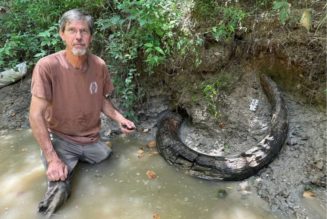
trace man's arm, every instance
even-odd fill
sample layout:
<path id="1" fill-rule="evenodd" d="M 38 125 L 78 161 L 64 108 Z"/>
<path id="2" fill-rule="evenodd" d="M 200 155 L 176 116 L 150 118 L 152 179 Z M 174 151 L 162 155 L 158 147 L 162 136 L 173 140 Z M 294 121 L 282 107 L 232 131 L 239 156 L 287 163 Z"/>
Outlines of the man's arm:
<path id="1" fill-rule="evenodd" d="M 45 120 L 45 111 L 49 104 L 47 100 L 33 96 L 32 96 L 30 108 L 29 117 L 30 124 L 33 134 L 41 149 L 45 157 L 48 164 L 47 175 L 49 181 L 54 181 L 65 180 L 67 177 L 68 171 L 67 167 L 60 159 L 54 149 L 52 143 L 50 139 Z"/>
<path id="2" fill-rule="evenodd" d="M 113 105 L 110 100 L 109 100 L 104 97 L 103 102 L 103 106 L 102 111 L 105 115 L 109 117 L 118 123 L 123 133 L 132 133 L 135 128 L 135 126 L 133 122 L 125 118 Z"/>

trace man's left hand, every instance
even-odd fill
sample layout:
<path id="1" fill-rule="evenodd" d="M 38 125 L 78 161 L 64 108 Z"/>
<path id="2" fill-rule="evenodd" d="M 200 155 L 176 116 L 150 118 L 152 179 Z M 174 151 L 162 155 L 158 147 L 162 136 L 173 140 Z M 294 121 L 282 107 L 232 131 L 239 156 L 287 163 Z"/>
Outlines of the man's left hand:
<path id="1" fill-rule="evenodd" d="M 137 129 L 136 128 L 133 122 L 128 120 L 123 121 L 125 122 L 121 122 L 120 127 L 122 132 L 126 134 L 128 134 L 133 132 Z"/>

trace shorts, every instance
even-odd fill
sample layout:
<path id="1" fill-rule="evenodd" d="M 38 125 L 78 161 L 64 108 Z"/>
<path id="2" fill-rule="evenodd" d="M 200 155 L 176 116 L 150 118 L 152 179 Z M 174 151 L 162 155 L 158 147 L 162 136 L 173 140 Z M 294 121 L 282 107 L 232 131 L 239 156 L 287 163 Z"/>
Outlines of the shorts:
<path id="1" fill-rule="evenodd" d="M 112 151 L 104 142 L 99 141 L 95 143 L 87 144 L 82 144 L 74 143 L 65 140 L 50 132 L 50 138 L 54 148 L 60 159 L 66 164 L 68 168 L 68 172 L 71 173 L 79 161 L 87 162 L 93 164 L 98 163 L 104 160 L 109 157 Z M 41 153 L 42 161 L 47 169 L 47 163 L 45 158 L 42 152 Z"/>

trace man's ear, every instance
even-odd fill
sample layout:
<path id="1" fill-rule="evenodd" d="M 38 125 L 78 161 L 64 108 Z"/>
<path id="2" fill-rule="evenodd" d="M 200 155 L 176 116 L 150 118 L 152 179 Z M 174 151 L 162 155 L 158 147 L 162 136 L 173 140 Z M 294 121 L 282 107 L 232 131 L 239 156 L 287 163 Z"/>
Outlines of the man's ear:
<path id="1" fill-rule="evenodd" d="M 61 30 L 59 30 L 59 34 L 63 42 L 64 40 L 65 42 L 64 37 L 64 32 Z"/>
<path id="2" fill-rule="evenodd" d="M 92 43 L 93 39 L 93 33 L 90 37 L 90 43 Z"/>

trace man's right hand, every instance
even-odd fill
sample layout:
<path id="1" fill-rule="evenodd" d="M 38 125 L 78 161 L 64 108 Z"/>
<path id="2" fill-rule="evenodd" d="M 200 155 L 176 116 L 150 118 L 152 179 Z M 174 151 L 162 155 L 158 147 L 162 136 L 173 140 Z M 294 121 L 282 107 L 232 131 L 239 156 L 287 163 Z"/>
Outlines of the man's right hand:
<path id="1" fill-rule="evenodd" d="M 47 176 L 49 181 L 62 181 L 66 180 L 66 179 L 68 175 L 68 169 L 66 165 L 59 159 L 54 159 L 48 163 Z"/>

